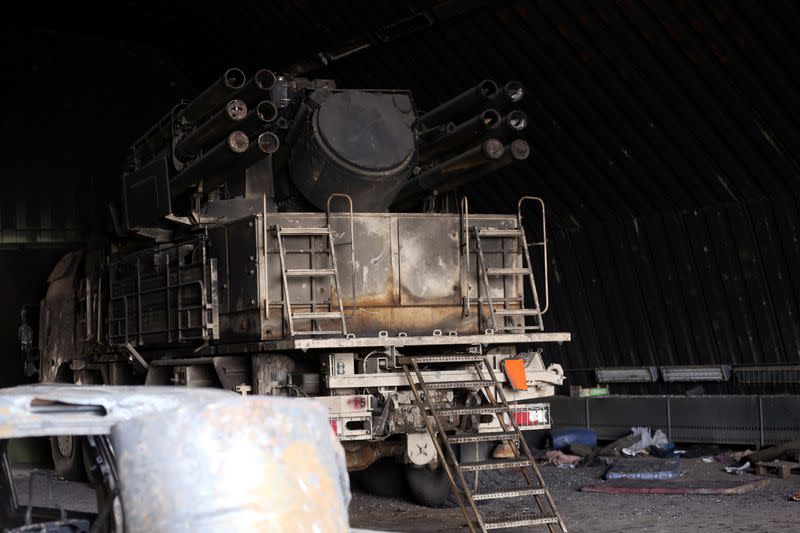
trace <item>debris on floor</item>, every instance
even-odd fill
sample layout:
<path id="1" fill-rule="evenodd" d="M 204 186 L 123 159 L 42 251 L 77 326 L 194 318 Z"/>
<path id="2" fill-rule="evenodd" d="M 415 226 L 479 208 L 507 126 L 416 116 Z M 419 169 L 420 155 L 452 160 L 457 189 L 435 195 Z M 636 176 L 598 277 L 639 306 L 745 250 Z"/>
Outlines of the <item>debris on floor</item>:
<path id="1" fill-rule="evenodd" d="M 742 460 L 754 452 L 748 449 L 747 450 L 735 452 L 724 452 L 714 456 L 705 456 L 701 458 L 701 461 L 705 463 L 711 463 L 716 462 L 731 465 L 741 464 Z"/>
<path id="2" fill-rule="evenodd" d="M 800 502 L 800 492 L 796 492 L 791 498 L 791 500 Z"/>
<path id="3" fill-rule="evenodd" d="M 555 429 L 551 431 L 552 447 L 555 450 L 563 450 L 568 448 L 574 444 L 582 444 L 593 448 L 597 446 L 597 437 L 593 430 L 586 428 L 573 428 L 569 429 Z"/>
<path id="4" fill-rule="evenodd" d="M 616 479 L 580 487 L 580 492 L 640 494 L 697 494 L 724 495 L 743 494 L 769 485 L 769 479 L 744 480 L 709 480 L 687 479 Z"/>
<path id="5" fill-rule="evenodd" d="M 548 463 L 552 464 L 559 467 L 568 467 L 572 468 L 581 461 L 581 457 L 574 455 L 569 455 L 557 450 L 550 450 L 545 455 Z"/>
<path id="6" fill-rule="evenodd" d="M 622 450 L 622 454 L 626 456 L 632 456 L 630 457 L 641 455 L 649 455 L 649 453 L 648 449 L 641 448 L 641 449 L 634 450 L 629 448 L 623 448 Z"/>
<path id="7" fill-rule="evenodd" d="M 611 443 L 602 448 L 598 454 L 599 456 L 615 457 L 620 456 L 622 449 L 631 446 L 640 440 L 639 435 L 634 434 L 630 434 Z"/>
<path id="8" fill-rule="evenodd" d="M 682 476 L 682 464 L 680 459 L 635 458 L 637 459 L 621 459 L 616 461 L 614 465 L 610 467 L 605 476 L 606 480 L 627 479 L 640 479 L 655 480 L 674 479 Z"/>
<path id="9" fill-rule="evenodd" d="M 682 450 L 676 450 L 674 443 L 670 441 L 664 432 L 658 429 L 651 433 L 651 429 L 647 427 L 631 427 L 631 434 L 623 437 L 607 445 L 598 451 L 597 455 L 603 457 L 616 457 L 622 455 L 630 456 L 643 455 L 650 455 L 660 458 L 682 457 L 686 452 Z"/>
<path id="10" fill-rule="evenodd" d="M 746 459 L 755 464 L 762 462 L 767 462 L 783 458 L 792 461 L 797 454 L 797 451 L 800 450 L 800 440 L 794 440 L 762 450 L 750 453 L 746 458 Z"/>
<path id="11" fill-rule="evenodd" d="M 723 468 L 726 473 L 736 475 L 740 475 L 746 471 L 751 467 L 751 463 L 748 461 L 743 464 L 744 465 L 738 466 L 727 466 Z"/>
<path id="12" fill-rule="evenodd" d="M 498 444 L 494 450 L 492 456 L 496 459 L 508 459 L 516 457 L 516 455 L 510 444 L 506 442 L 501 442 L 503 443 Z"/>
<path id="13" fill-rule="evenodd" d="M 583 458 L 589 457 L 593 454 L 594 450 L 593 448 L 584 444 L 578 443 L 573 443 L 569 448 L 571 453 L 580 457 Z"/>

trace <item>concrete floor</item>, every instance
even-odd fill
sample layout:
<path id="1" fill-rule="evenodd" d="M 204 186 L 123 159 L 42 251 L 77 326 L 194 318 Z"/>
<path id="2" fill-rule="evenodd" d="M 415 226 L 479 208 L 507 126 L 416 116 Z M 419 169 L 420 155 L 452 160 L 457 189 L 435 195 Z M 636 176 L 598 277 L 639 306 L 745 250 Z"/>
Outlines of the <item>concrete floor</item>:
<path id="1" fill-rule="evenodd" d="M 578 487 L 600 480 L 606 468 L 601 466 L 568 470 L 547 465 L 541 469 L 570 532 L 629 532 L 633 533 L 650 532 L 700 531 L 705 533 L 798 531 L 797 524 L 800 517 L 800 502 L 789 501 L 789 497 L 800 490 L 800 474 L 785 479 L 772 478 L 769 486 L 747 494 L 728 496 L 694 495 L 625 495 L 581 493 Z M 350 507 L 351 526 L 355 528 L 401 532 L 464 533 L 464 520 L 457 508 L 432 509 L 415 505 L 404 498 L 385 498 L 373 496 L 354 487 L 353 498 Z M 59 480 L 51 471 L 34 475 L 33 484 L 34 502 L 44 504 L 50 500 L 48 485 L 52 488 L 52 500 L 70 510 L 95 511 L 94 492 L 86 485 Z M 722 472 L 719 463 L 706 464 L 693 459 L 684 461 L 684 470 L 693 477 L 711 479 L 729 479 L 729 475 Z M 21 501 L 25 502 L 31 469 L 16 469 L 15 477 Z M 509 504 L 496 509 L 510 513 L 521 511 Z M 755 475 L 745 474 L 742 479 L 758 479 Z M 545 527 L 536 531 L 547 531 Z"/>
<path id="2" fill-rule="evenodd" d="M 561 469 L 548 465 L 541 469 L 570 532 L 632 532 L 657 532 L 696 531 L 708 533 L 797 531 L 800 517 L 800 502 L 790 501 L 789 497 L 800 490 L 800 474 L 785 479 L 772 478 L 769 486 L 747 494 L 726 496 L 704 495 L 629 495 L 586 493 L 578 491 L 581 486 L 595 482 L 603 477 L 605 467 Z M 398 498 L 378 498 L 355 489 L 350 509 L 351 526 L 401 532 L 464 533 L 464 521 L 459 509 L 431 509 L 418 506 Z M 695 459 L 686 459 L 683 465 L 689 476 L 707 479 L 730 479 L 730 475 L 721 472 L 722 465 L 717 463 L 707 464 Z M 745 474 L 740 479 L 761 479 L 753 475 Z M 508 506 L 504 508 L 510 513 L 516 510 Z M 543 526 L 536 531 L 548 531 Z"/>

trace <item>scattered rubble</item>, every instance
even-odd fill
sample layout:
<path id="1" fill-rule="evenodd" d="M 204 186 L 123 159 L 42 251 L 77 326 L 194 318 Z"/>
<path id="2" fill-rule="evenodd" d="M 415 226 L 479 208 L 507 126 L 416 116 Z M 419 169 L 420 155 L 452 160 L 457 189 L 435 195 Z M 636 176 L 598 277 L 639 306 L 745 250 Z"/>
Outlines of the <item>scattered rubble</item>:
<path id="1" fill-rule="evenodd" d="M 547 451 L 546 455 L 547 463 L 562 467 L 564 466 L 573 467 L 581 461 L 581 457 L 574 455 L 569 455 L 557 450 Z"/>
<path id="2" fill-rule="evenodd" d="M 680 459 L 634 458 L 626 458 L 618 460 L 606 473 L 605 479 L 609 480 L 618 479 L 645 479 L 649 480 L 674 479 L 682 476 L 682 464 Z"/>
<path id="3" fill-rule="evenodd" d="M 800 440 L 794 440 L 782 444 L 751 453 L 745 458 L 755 464 L 762 462 L 768 462 L 783 458 L 792 461 L 797 461 L 798 450 L 800 450 Z"/>
<path id="4" fill-rule="evenodd" d="M 741 475 L 751 467 L 750 461 L 743 463 L 743 465 L 739 466 L 727 466 L 722 469 L 727 473 L 735 475 Z"/>
<path id="5" fill-rule="evenodd" d="M 620 456 L 622 449 L 631 446 L 640 440 L 640 436 L 633 434 L 621 438 L 607 445 L 601 449 L 598 455 L 602 456 L 615 457 Z"/>

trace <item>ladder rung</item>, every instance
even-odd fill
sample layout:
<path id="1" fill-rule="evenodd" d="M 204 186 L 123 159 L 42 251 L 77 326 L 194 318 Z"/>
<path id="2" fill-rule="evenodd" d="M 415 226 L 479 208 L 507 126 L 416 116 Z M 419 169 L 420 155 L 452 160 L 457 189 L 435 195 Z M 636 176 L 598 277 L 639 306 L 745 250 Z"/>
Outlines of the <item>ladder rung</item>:
<path id="1" fill-rule="evenodd" d="M 511 411 L 508 405 L 499 405 L 495 406 L 489 405 L 487 406 L 468 407 L 458 408 L 449 408 L 436 410 L 441 416 L 475 415 L 497 413 Z"/>
<path id="2" fill-rule="evenodd" d="M 486 268 L 485 270 L 487 275 L 501 276 L 506 275 L 526 275 L 531 273 L 531 270 L 528 268 Z"/>
<path id="3" fill-rule="evenodd" d="M 342 335 L 345 333 L 341 330 L 324 330 L 320 331 L 294 331 L 294 335 Z"/>
<path id="4" fill-rule="evenodd" d="M 496 331 L 502 332 L 517 331 L 533 331 L 540 330 L 540 326 L 515 326 L 510 325 L 506 326 L 502 326 L 498 327 Z"/>
<path id="5" fill-rule="evenodd" d="M 330 230 L 326 227 L 316 228 L 287 227 L 286 227 L 279 228 L 279 235 L 302 235 L 300 236 L 328 235 Z"/>
<path id="6" fill-rule="evenodd" d="M 405 364 L 420 363 L 444 363 L 467 362 L 484 362 L 484 355 L 447 355 L 445 356 L 407 356 L 398 358 L 401 365 Z"/>
<path id="7" fill-rule="evenodd" d="M 332 276 L 336 273 L 334 269 L 287 269 L 285 274 L 289 277 L 319 277 Z"/>
<path id="8" fill-rule="evenodd" d="M 497 499 L 512 498 L 526 496 L 533 496 L 545 494 L 545 489 L 541 488 L 522 488 L 520 489 L 511 489 L 489 492 L 472 494 L 473 500 L 477 501 Z"/>
<path id="9" fill-rule="evenodd" d="M 535 316 L 541 314 L 539 310 L 531 309 L 515 309 L 511 310 L 503 309 L 498 309 L 493 312 L 497 315 L 506 316 Z"/>
<path id="10" fill-rule="evenodd" d="M 558 518 L 553 516 L 529 515 L 507 515 L 500 518 L 499 516 L 499 521 L 484 521 L 484 525 L 486 530 L 542 525 L 558 523 Z"/>
<path id="11" fill-rule="evenodd" d="M 515 432 L 493 432 L 491 433 L 485 433 L 465 434 L 447 437 L 448 442 L 455 444 L 464 443 L 485 442 L 511 440 L 518 440 L 521 436 Z"/>
<path id="12" fill-rule="evenodd" d="M 333 312 L 300 312 L 292 313 L 292 319 L 294 320 L 315 319 L 313 320 L 326 319 L 337 319 L 342 318 L 342 313 L 335 311 Z"/>
<path id="13" fill-rule="evenodd" d="M 502 237 L 520 237 L 524 234 L 521 230 L 517 229 L 503 229 L 483 228 L 478 230 L 478 235 L 481 237 L 497 238 Z"/>
<path id="14" fill-rule="evenodd" d="M 513 458 L 515 459 L 498 459 L 487 461 L 461 463 L 460 467 L 464 472 L 487 470 L 494 470 L 527 467 L 531 466 L 531 461 L 527 459 Z"/>
<path id="15" fill-rule="evenodd" d="M 494 385 L 494 382 L 490 380 L 475 380 L 471 381 L 461 381 L 447 382 L 425 383 L 426 389 L 433 390 L 467 388 L 481 388 Z"/>

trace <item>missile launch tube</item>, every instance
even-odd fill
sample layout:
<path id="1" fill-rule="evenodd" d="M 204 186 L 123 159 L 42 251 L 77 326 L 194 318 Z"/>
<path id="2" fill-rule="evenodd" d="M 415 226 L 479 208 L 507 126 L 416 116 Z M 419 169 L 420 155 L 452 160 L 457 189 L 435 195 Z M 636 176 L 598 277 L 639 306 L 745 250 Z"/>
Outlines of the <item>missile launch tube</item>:
<path id="1" fill-rule="evenodd" d="M 221 78 L 216 81 L 191 102 L 182 112 L 181 117 L 190 122 L 197 122 L 205 116 L 213 111 L 229 99 L 232 94 L 243 86 L 245 82 L 245 74 L 239 68 L 232 68 L 225 71 Z"/>
<path id="2" fill-rule="evenodd" d="M 178 142 L 175 148 L 176 154 L 179 158 L 185 161 L 195 156 L 200 150 L 217 142 L 220 137 L 231 130 L 247 116 L 247 107 L 242 100 L 230 100 L 223 108 Z"/>
<path id="3" fill-rule="evenodd" d="M 174 196 L 194 187 L 204 179 L 211 177 L 223 167 L 229 165 L 233 166 L 238 158 L 247 151 L 249 141 L 246 134 L 238 130 L 229 134 L 227 138 L 217 144 L 199 159 L 172 178 L 169 188 Z"/>
<path id="4" fill-rule="evenodd" d="M 480 145 L 473 148 L 422 173 L 415 178 L 408 181 L 394 199 L 393 206 L 406 205 L 437 190 L 448 190 L 448 182 L 461 174 L 468 172 L 489 162 L 497 160 L 503 156 L 505 149 L 501 141 L 492 138 L 485 141 Z"/>
<path id="5" fill-rule="evenodd" d="M 484 80 L 472 88 L 440 105 L 417 119 L 417 124 L 424 129 L 426 129 L 463 116 L 473 109 L 485 103 L 495 97 L 498 90 L 496 83 L 491 80 Z"/>
<path id="6" fill-rule="evenodd" d="M 272 90 L 276 82 L 276 75 L 271 71 L 267 69 L 261 69 L 234 94 L 233 98 L 244 101 L 250 108 L 254 107 L 260 102 L 264 100 L 271 100 L 272 96 Z"/>
<path id="7" fill-rule="evenodd" d="M 501 116 L 495 109 L 487 109 L 478 115 L 458 125 L 450 132 L 443 135 L 431 143 L 422 146 L 420 150 L 420 161 L 428 161 L 439 155 L 455 149 L 468 143 L 478 141 L 491 134 L 491 131 L 499 126 L 501 122 Z"/>

